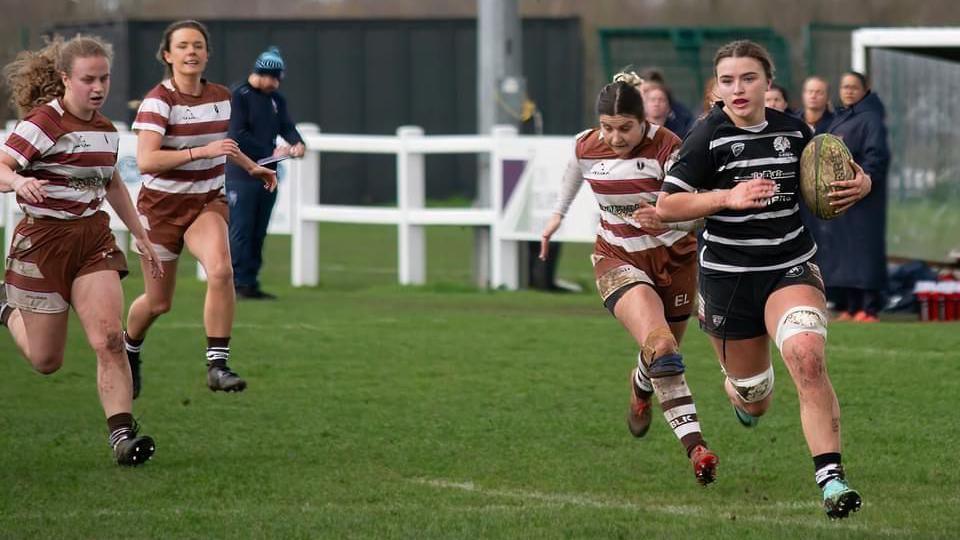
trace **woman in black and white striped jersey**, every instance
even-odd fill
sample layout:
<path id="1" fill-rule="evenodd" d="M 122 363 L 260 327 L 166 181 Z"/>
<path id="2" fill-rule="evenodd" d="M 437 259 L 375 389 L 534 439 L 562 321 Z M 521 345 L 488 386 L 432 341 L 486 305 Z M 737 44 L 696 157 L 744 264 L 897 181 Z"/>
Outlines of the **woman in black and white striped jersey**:
<path id="1" fill-rule="evenodd" d="M 726 375 L 725 388 L 742 425 L 753 428 L 772 401 L 773 375 L 768 342 L 773 337 L 798 390 L 802 427 L 814 461 L 816 482 L 823 490 L 823 506 L 830 517 L 841 518 L 860 507 L 861 495 L 846 484 L 840 462 L 839 406 L 825 367 L 826 320 L 822 278 L 813 258 L 817 247 L 801 221 L 799 211 L 799 158 L 812 133 L 800 119 L 765 107 L 764 94 L 773 81 L 774 66 L 767 51 L 751 41 L 735 41 L 720 48 L 715 56 L 716 93 L 722 100 L 695 127 L 683 143 L 677 162 L 668 173 L 657 206 L 658 217 L 666 223 L 707 217 L 699 259 L 700 281 L 699 315 L 702 329 L 709 335 Z M 843 210 L 870 193 L 871 179 L 854 163 L 857 173 L 854 180 L 835 182 L 832 204 Z"/>

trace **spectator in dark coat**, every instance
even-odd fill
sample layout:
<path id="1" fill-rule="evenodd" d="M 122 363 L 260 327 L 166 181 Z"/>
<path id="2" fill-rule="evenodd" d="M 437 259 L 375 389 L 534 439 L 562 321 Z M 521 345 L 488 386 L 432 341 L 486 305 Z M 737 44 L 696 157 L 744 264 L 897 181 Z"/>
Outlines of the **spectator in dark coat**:
<path id="1" fill-rule="evenodd" d="M 792 116 L 797 116 L 789 107 L 789 98 L 787 90 L 779 84 L 772 83 L 765 93 L 765 106 L 791 115 Z"/>
<path id="2" fill-rule="evenodd" d="M 872 180 L 872 189 L 869 195 L 838 218 L 830 221 L 818 221 L 812 229 L 819 247 L 818 257 L 827 289 L 828 298 L 834 302 L 840 319 L 851 319 L 861 322 L 875 322 L 883 303 L 882 291 L 886 289 L 887 280 L 885 240 L 887 204 L 887 177 L 890 160 L 886 128 L 884 124 L 885 109 L 877 95 L 871 92 L 865 76 L 855 72 L 848 72 L 841 78 L 840 99 L 843 107 L 837 112 L 827 131 L 843 139 L 856 162 L 860 164 Z"/>
<path id="3" fill-rule="evenodd" d="M 639 74 L 643 82 L 640 88 L 641 94 L 646 95 L 647 87 L 660 87 L 664 92 L 668 102 L 668 111 L 662 124 L 666 128 L 681 138 L 684 138 L 691 128 L 695 119 L 689 108 L 684 105 L 675 99 L 667 84 L 661 71 L 655 68 L 650 68 Z"/>
<path id="4" fill-rule="evenodd" d="M 802 89 L 802 99 L 803 107 L 799 112 L 799 116 L 811 129 L 816 134 L 824 133 L 830 125 L 834 117 L 829 100 L 829 83 L 821 77 L 815 75 L 809 77 L 804 81 Z"/>
<path id="5" fill-rule="evenodd" d="M 671 131 L 678 135 L 679 137 L 684 138 L 690 130 L 695 120 L 690 110 L 684 105 L 675 99 L 668 92 L 668 96 L 671 111 L 664 126 Z"/>

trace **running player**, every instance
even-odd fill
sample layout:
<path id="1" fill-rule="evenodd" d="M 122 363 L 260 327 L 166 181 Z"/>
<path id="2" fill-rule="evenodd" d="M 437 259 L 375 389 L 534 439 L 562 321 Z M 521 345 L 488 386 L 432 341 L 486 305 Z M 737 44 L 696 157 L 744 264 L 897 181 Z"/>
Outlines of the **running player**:
<path id="1" fill-rule="evenodd" d="M 768 343 L 772 337 L 799 392 L 801 423 L 814 463 L 816 482 L 822 490 L 823 505 L 830 518 L 843 518 L 860 507 L 861 495 L 847 485 L 841 465 L 840 415 L 838 402 L 826 370 L 825 349 L 827 326 L 822 278 L 812 259 L 817 246 L 802 225 L 799 212 L 799 156 L 812 135 L 806 125 L 798 118 L 764 107 L 764 94 L 773 80 L 774 67 L 767 50 L 750 41 L 735 41 L 720 48 L 715 55 L 716 92 L 722 100 L 693 129 L 663 184 L 664 193 L 657 202 L 657 215 L 666 222 L 706 217 L 705 244 L 700 253 L 700 324 L 709 336 L 725 374 L 725 388 L 740 424 L 753 428 L 771 403 L 774 378 Z M 855 179 L 835 182 L 830 203 L 843 210 L 867 195 L 872 181 L 855 162 Z"/>
<path id="2" fill-rule="evenodd" d="M 163 279 L 146 281 L 146 291 L 130 305 L 124 339 L 133 374 L 135 397 L 140 391 L 140 353 L 147 331 L 154 321 L 171 308 L 176 281 L 177 260 L 185 245 L 203 266 L 207 277 L 204 323 L 207 339 L 206 361 L 208 386 L 212 391 L 244 391 L 247 382 L 228 367 L 229 343 L 234 316 L 235 298 L 228 233 L 228 207 L 223 193 L 225 162 L 227 158 L 264 183 L 266 189 L 275 190 L 277 180 L 274 172 L 256 164 L 239 151 L 237 143 L 226 137 L 231 113 L 229 89 L 202 78 L 210 54 L 208 30 L 199 21 L 187 20 L 173 23 L 164 31 L 157 57 L 165 65 L 168 77 L 150 91 L 142 102 L 132 127 L 138 134 L 137 161 L 143 180 L 137 205 L 151 243 L 159 255 L 165 271 Z"/>
<path id="3" fill-rule="evenodd" d="M 718 458 L 708 447 L 702 436 L 693 398 L 684 378 L 684 364 L 678 348 L 691 313 L 696 284 L 696 239 L 686 230 L 668 229 L 657 219 L 653 203 L 680 144 L 679 138 L 668 129 L 646 122 L 641 94 L 634 86 L 638 81 L 625 79 L 632 74 L 620 74 L 600 91 L 596 106 L 600 126 L 577 135 L 575 154 L 567 168 L 556 209 L 543 232 L 540 257 L 546 258 L 549 240 L 557 230 L 584 180 L 589 183 L 599 204 L 601 216 L 592 260 L 599 292 L 605 305 L 634 338 L 640 347 L 637 366 L 630 374 L 631 402 L 627 415 L 628 427 L 635 437 L 644 437 L 651 423 L 651 394 L 656 393 L 666 420 L 685 449 L 699 482 L 706 486 L 715 479 Z"/>
<path id="4" fill-rule="evenodd" d="M 99 112 L 109 93 L 111 47 L 95 37 L 78 36 L 68 41 L 56 38 L 40 51 L 20 53 L 3 71 L 22 119 L 0 149 L 0 191 L 16 191 L 17 201 L 26 216 L 16 226 L 6 267 L 5 286 L 0 292 L 0 323 L 7 327 L 19 349 L 37 371 L 51 375 L 63 365 L 69 309 L 72 305 L 96 354 L 98 391 L 107 420 L 111 448 L 118 465 L 135 466 L 146 462 L 156 450 L 153 439 L 140 434 L 131 412 L 131 374 L 121 341 L 123 293 L 119 280 L 128 273 L 124 253 L 119 250 L 109 227 L 109 216 L 99 208 L 106 199 L 146 253 L 145 273 L 159 278 L 163 271 L 139 221 L 127 190 L 115 169 L 120 138 L 111 122 Z"/>

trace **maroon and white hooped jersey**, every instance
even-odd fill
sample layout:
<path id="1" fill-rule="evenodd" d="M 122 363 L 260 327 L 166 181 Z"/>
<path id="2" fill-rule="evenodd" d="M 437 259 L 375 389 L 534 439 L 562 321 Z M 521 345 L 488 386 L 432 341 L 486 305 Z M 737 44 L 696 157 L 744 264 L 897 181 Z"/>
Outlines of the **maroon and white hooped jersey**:
<path id="1" fill-rule="evenodd" d="M 227 138 L 231 112 L 230 91 L 224 86 L 204 81 L 200 96 L 193 96 L 179 92 L 170 78 L 151 89 L 142 102 L 132 127 L 134 131 L 149 130 L 162 135 L 161 150 L 180 150 L 200 147 L 217 140 Z M 141 174 L 143 188 L 172 195 L 198 196 L 221 191 L 225 181 L 225 156 L 213 158 L 196 159 L 174 169 L 155 174 Z"/>
<path id="2" fill-rule="evenodd" d="M 1 148 L 18 162 L 20 175 L 49 181 L 45 187 L 46 197 L 40 203 L 31 203 L 17 195 L 17 201 L 26 215 L 34 217 L 49 217 L 61 219 L 73 219 L 90 216 L 98 211 L 105 196 L 106 188 L 112 177 L 117 160 L 119 136 L 113 124 L 98 110 L 89 122 L 78 118 L 66 111 L 58 98 L 31 110 L 22 121 L 18 123 Z"/>
<path id="3" fill-rule="evenodd" d="M 599 129 L 590 129 L 578 135 L 575 150 L 575 157 L 568 166 L 560 196 L 555 212 L 565 214 L 583 181 L 588 182 L 599 205 L 600 219 L 597 233 L 599 241 L 627 252 L 637 252 L 662 246 L 670 246 L 690 236 L 688 232 L 676 230 L 645 230 L 633 219 L 632 213 L 638 209 L 641 201 L 654 205 L 667 171 L 675 161 L 681 140 L 671 132 L 657 125 L 649 124 L 644 138 L 628 157 L 622 159 L 604 142 Z"/>

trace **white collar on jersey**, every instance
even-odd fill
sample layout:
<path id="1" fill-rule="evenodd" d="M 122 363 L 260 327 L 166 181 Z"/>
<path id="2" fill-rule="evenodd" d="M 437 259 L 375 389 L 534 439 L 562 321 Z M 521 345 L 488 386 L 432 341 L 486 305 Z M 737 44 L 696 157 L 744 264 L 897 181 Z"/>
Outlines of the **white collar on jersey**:
<path id="1" fill-rule="evenodd" d="M 761 123 L 753 126 L 749 126 L 739 127 L 741 129 L 754 133 L 758 133 L 764 130 L 768 126 L 768 122 L 766 120 Z"/>

